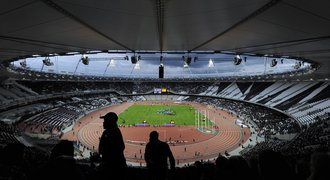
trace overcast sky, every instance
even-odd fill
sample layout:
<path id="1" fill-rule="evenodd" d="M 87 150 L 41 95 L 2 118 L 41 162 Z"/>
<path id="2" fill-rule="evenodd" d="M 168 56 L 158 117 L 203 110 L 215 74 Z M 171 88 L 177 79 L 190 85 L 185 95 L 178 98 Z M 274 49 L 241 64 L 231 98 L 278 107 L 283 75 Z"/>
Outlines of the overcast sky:
<path id="1" fill-rule="evenodd" d="M 292 59 L 284 59 L 282 65 L 281 59 L 277 59 L 278 63 L 275 67 L 269 67 L 273 58 L 245 56 L 240 56 L 243 60 L 239 66 L 233 64 L 234 55 L 214 54 L 189 54 L 192 59 L 189 67 L 183 68 L 184 62 L 182 56 L 187 57 L 187 54 L 163 54 L 164 74 L 164 78 L 185 77 L 204 77 L 254 75 L 268 73 L 270 74 L 289 71 L 294 71 L 293 67 L 297 61 Z M 47 72 L 66 73 L 80 75 L 91 75 L 111 77 L 153 77 L 158 78 L 158 68 L 160 64 L 160 54 L 138 54 L 142 57 L 139 63 L 140 69 L 133 68 L 137 65 L 132 64 L 131 61 L 124 60 L 125 54 L 114 54 L 101 53 L 97 54 L 91 54 L 87 55 L 89 59 L 89 65 L 85 65 L 79 62 L 81 55 L 67 56 L 62 56 L 50 57 L 50 61 L 55 64 L 52 66 L 43 66 L 43 62 L 44 58 L 39 57 L 26 59 L 27 67 L 33 70 Z M 21 67 L 19 62 L 24 61 L 24 59 L 14 62 L 14 66 Z M 211 58 L 214 65 L 213 67 L 209 67 L 209 62 Z M 108 65 L 112 58 L 114 63 L 109 66 Z M 128 54 L 129 58 L 134 54 Z M 199 59 L 194 60 L 195 56 Z M 246 57 L 246 63 L 243 59 Z M 308 66 L 306 62 L 304 66 Z M 76 66 L 77 68 L 75 73 Z"/>

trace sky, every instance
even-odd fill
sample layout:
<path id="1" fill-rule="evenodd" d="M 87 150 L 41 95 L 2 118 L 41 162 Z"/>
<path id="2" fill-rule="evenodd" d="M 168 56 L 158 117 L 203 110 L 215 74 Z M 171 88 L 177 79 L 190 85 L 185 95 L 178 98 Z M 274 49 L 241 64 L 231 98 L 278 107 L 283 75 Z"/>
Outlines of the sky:
<path id="1" fill-rule="evenodd" d="M 292 59 L 287 59 L 283 58 L 283 65 L 280 58 L 276 59 L 278 62 L 275 67 L 271 67 L 270 65 L 273 58 L 269 57 L 241 56 L 242 60 L 241 65 L 234 65 L 233 60 L 236 55 L 219 54 L 188 54 L 192 57 L 191 64 L 184 67 L 184 60 L 189 55 L 187 54 L 158 54 L 136 54 L 142 58 L 138 62 L 139 65 L 132 64 L 130 60 L 124 60 L 125 56 L 131 57 L 135 54 L 116 54 L 100 53 L 96 54 L 88 54 L 89 64 L 85 66 L 80 60 L 83 55 L 79 54 L 70 56 L 58 56 L 50 57 L 50 61 L 54 64 L 50 66 L 43 65 L 44 57 L 27 58 L 13 62 L 14 66 L 21 67 L 20 62 L 25 61 L 29 69 L 37 71 L 65 74 L 104 76 L 105 77 L 125 77 L 158 78 L 158 70 L 160 63 L 160 56 L 163 56 L 164 74 L 164 78 L 180 78 L 213 77 L 217 76 L 221 77 L 232 76 L 246 76 L 268 74 L 274 74 L 294 71 L 293 66 L 299 61 Z M 305 63 L 301 68 L 307 68 L 309 64 Z M 211 59 L 213 66 L 209 65 Z M 196 61 L 193 59 L 197 57 Z M 244 60 L 246 57 L 246 63 Z"/>

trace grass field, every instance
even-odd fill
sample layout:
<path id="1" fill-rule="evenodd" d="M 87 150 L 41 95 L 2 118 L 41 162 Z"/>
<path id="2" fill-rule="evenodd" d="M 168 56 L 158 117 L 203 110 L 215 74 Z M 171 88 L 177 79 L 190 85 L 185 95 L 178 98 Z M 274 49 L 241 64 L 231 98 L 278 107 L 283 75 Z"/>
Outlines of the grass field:
<path id="1" fill-rule="evenodd" d="M 159 125 L 168 124 L 172 121 L 177 125 L 195 125 L 195 109 L 190 105 L 132 105 L 126 110 L 122 113 L 119 116 L 118 124 L 138 124 L 143 123 L 144 119 L 149 125 Z"/>

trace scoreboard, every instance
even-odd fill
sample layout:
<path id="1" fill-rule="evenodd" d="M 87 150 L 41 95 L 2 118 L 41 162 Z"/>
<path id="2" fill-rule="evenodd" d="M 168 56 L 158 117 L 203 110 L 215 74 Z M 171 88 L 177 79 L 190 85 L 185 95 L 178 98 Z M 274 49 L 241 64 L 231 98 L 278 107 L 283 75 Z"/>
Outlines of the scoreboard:
<path id="1" fill-rule="evenodd" d="M 154 88 L 154 94 L 168 94 L 170 91 L 168 88 Z"/>

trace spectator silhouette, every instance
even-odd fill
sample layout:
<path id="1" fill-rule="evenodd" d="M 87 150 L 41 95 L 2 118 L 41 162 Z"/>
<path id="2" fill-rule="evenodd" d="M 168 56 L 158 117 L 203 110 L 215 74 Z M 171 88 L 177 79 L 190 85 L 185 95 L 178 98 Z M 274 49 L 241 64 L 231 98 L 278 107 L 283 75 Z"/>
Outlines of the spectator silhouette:
<path id="1" fill-rule="evenodd" d="M 149 141 L 146 146 L 145 155 L 144 153 L 146 163 L 150 173 L 152 179 L 155 180 L 159 180 L 166 179 L 168 175 L 168 166 L 167 161 L 169 158 L 171 171 L 175 169 L 175 160 L 168 144 L 164 142 L 163 142 L 158 139 L 159 135 L 157 131 L 152 131 L 150 134 Z"/>
<path id="2" fill-rule="evenodd" d="M 278 179 L 285 180 L 292 180 L 296 179 L 294 172 L 284 157 L 281 153 L 270 150 L 265 150 L 259 154 L 259 168 L 260 176 L 262 180 L 280 180 Z"/>
<path id="3" fill-rule="evenodd" d="M 250 172 L 251 178 L 255 179 L 253 180 L 258 180 L 260 179 L 259 175 L 258 166 L 258 160 L 257 156 L 253 156 L 248 159 L 248 163 L 250 168 Z"/>
<path id="4" fill-rule="evenodd" d="M 61 156 L 73 157 L 74 155 L 74 150 L 73 143 L 70 141 L 66 140 L 62 140 L 56 145 L 54 147 L 51 152 L 50 158 L 51 160 L 55 160 L 57 158 Z"/>
<path id="5" fill-rule="evenodd" d="M 225 157 L 221 155 L 219 155 L 216 160 L 215 173 L 215 179 L 222 179 L 226 180 L 230 178 L 229 169 L 229 165 L 228 161 L 230 161 Z"/>
<path id="6" fill-rule="evenodd" d="M 3 150 L 0 155 L 0 166 L 1 172 L 0 179 L 17 179 L 24 180 L 28 178 L 27 176 L 28 174 L 26 165 L 24 161 L 24 152 L 25 148 L 26 147 L 21 144 L 17 143 L 12 143 L 14 144 L 8 144 Z"/>
<path id="7" fill-rule="evenodd" d="M 246 160 L 241 156 L 231 156 L 228 160 L 229 171 L 230 175 L 230 179 L 233 180 L 248 179 L 253 179 L 250 174 L 251 174 L 251 170 Z"/>
<path id="8" fill-rule="evenodd" d="M 106 177 L 122 177 L 125 173 L 127 165 L 126 160 L 124 156 L 124 152 L 125 146 L 121 132 L 117 124 L 118 118 L 117 114 L 113 112 L 108 112 L 105 116 L 99 117 L 104 119 L 103 126 L 105 130 L 104 131 L 101 137 L 99 145 L 99 153 L 101 156 L 101 161 L 100 170 L 101 176 Z"/>
<path id="9" fill-rule="evenodd" d="M 321 152 L 316 152 L 312 154 L 311 159 L 311 164 L 310 162 L 311 170 L 311 174 L 308 178 L 308 180 L 326 180 L 330 179 L 330 171 L 329 173 L 330 167 L 330 158 L 328 154 Z"/>
<path id="10" fill-rule="evenodd" d="M 193 174 L 191 175 L 193 176 L 188 179 L 196 180 L 200 180 L 203 176 L 203 163 L 202 165 L 201 161 L 195 161 L 193 166 L 191 168 L 193 169 L 191 173 L 189 174 Z"/>
<path id="11" fill-rule="evenodd" d="M 41 175 L 38 175 L 38 178 L 43 179 L 55 180 L 62 179 L 67 179 L 84 180 L 85 178 L 83 173 L 79 166 L 76 164 L 76 160 L 74 158 L 74 149 L 73 142 L 66 140 L 62 140 L 52 149 L 49 162 L 46 164 L 45 168 L 41 170 Z"/>

